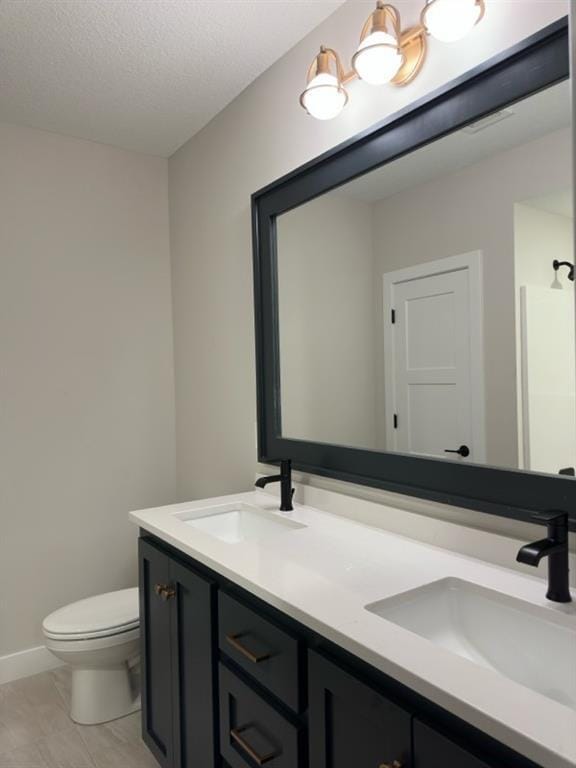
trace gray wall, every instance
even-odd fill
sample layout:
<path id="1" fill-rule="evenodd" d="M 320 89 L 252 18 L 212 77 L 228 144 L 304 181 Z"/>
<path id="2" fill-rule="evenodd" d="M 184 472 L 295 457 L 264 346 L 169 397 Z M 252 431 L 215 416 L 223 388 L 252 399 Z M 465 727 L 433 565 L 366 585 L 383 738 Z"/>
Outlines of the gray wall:
<path id="1" fill-rule="evenodd" d="M 356 32 L 368 11 L 366 2 L 348 2 L 275 64 L 170 159 L 170 225 L 174 307 L 177 423 L 178 495 L 183 499 L 248 489 L 253 482 L 255 465 L 255 394 L 250 217 L 250 196 L 255 190 L 522 39 L 568 12 L 567 0 L 551 0 L 547 2 L 525 2 L 520 14 L 515 3 L 490 3 L 485 20 L 464 43 L 443 46 L 432 39 L 425 68 L 417 80 L 406 88 L 373 87 L 357 82 L 350 85 L 350 103 L 341 117 L 326 124 L 312 119 L 297 105 L 308 65 L 321 43 L 331 45 L 350 56 L 356 41 Z M 421 0 L 407 0 L 400 5 L 406 27 L 417 21 Z"/>
<path id="2" fill-rule="evenodd" d="M 37 130 L 0 123 L 0 574 L 0 656 L 43 644 L 41 621 L 49 612 L 75 599 L 136 584 L 136 531 L 127 519 L 128 509 L 170 502 L 174 497 L 174 419 L 172 330 L 169 263 L 166 161 Z"/>

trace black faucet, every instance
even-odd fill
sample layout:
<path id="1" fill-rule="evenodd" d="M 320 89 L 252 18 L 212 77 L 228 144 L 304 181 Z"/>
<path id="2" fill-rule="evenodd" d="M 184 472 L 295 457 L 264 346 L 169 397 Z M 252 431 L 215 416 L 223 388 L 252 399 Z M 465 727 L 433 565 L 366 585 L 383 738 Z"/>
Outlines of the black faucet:
<path id="1" fill-rule="evenodd" d="M 265 488 L 266 485 L 272 482 L 280 482 L 281 490 L 281 498 L 280 511 L 289 511 L 293 510 L 292 499 L 294 492 L 291 479 L 291 460 L 282 460 L 280 463 L 280 474 L 260 478 L 256 481 L 255 485 L 260 488 Z"/>
<path id="2" fill-rule="evenodd" d="M 564 512 L 554 512 L 534 516 L 534 519 L 547 524 L 547 538 L 523 546 L 519 551 L 517 557 L 518 562 L 536 567 L 544 557 L 548 557 L 548 590 L 546 596 L 549 600 L 562 603 L 572 602 L 569 587 L 568 515 Z"/>

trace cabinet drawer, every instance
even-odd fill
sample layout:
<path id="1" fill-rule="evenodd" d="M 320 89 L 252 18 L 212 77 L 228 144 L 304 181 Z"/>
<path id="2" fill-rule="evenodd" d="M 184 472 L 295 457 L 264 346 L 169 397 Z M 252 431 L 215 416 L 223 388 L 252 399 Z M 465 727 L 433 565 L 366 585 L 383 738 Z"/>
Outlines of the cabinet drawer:
<path id="1" fill-rule="evenodd" d="M 290 723 L 222 664 L 219 664 L 220 735 L 220 752 L 225 761 L 233 768 L 251 768 L 265 765 L 269 768 L 299 768 L 299 730 Z"/>
<path id="2" fill-rule="evenodd" d="M 225 593 L 219 592 L 219 648 L 253 678 L 293 710 L 298 712 L 302 710 L 300 675 L 300 667 L 301 651 L 298 639 Z"/>

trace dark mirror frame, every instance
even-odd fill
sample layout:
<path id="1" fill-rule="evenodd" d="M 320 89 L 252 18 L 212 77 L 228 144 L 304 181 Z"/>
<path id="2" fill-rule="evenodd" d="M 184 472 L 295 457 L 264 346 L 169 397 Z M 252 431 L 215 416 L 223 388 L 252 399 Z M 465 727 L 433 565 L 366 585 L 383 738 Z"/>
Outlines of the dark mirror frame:
<path id="1" fill-rule="evenodd" d="M 562 19 L 437 91 L 255 193 L 252 198 L 258 415 L 258 458 L 262 463 L 273 463 L 284 458 L 292 459 L 294 468 L 302 471 L 521 520 L 530 520 L 534 513 L 555 509 L 567 512 L 570 517 L 570 529 L 576 532 L 576 479 L 479 465 L 474 465 L 281 437 L 281 413 L 276 231 L 276 217 L 338 186 L 421 147 L 489 114 L 568 78 L 570 73 L 568 19 Z"/>

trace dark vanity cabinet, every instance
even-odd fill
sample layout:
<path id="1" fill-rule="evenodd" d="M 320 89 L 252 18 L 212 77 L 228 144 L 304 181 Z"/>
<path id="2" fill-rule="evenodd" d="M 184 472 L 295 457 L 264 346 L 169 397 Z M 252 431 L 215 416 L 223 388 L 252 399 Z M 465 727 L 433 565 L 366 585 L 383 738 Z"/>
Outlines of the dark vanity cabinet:
<path id="1" fill-rule="evenodd" d="M 218 602 L 218 627 L 219 647 L 224 654 L 279 701 L 296 713 L 301 712 L 304 706 L 302 678 L 303 660 L 305 651 L 302 640 L 284 628 L 280 628 L 259 613 L 247 607 L 234 598 L 224 592 L 220 592 Z"/>
<path id="2" fill-rule="evenodd" d="M 400 765 L 405 768 L 411 765 L 411 715 L 319 654 L 311 651 L 309 655 L 310 735 L 310 768 L 377 768 Z"/>
<path id="3" fill-rule="evenodd" d="M 220 728 L 220 747 L 222 756 L 232 768 L 251 768 L 252 764 L 266 765 L 270 768 L 297 768 L 305 764 L 301 757 L 303 731 L 300 725 L 287 717 L 225 665 L 221 664 L 219 670 Z"/>
<path id="4" fill-rule="evenodd" d="M 170 620 L 171 604 L 166 600 L 162 600 L 155 590 L 155 585 L 168 584 L 170 579 L 170 560 L 153 546 L 140 539 L 139 548 L 140 616 L 142 663 L 141 667 L 142 691 L 143 738 L 162 767 L 174 765 L 174 754 L 172 714 L 173 695 L 171 676 L 171 651 Z"/>
<path id="5" fill-rule="evenodd" d="M 143 689 L 142 694 L 143 738 L 163 768 L 361 768 L 537 768 L 534 764 L 412 692 L 214 572 L 154 538 L 146 536 L 140 539 L 140 581 Z"/>
<path id="6" fill-rule="evenodd" d="M 215 705 L 215 616 L 216 584 L 200 575 L 193 569 L 173 559 L 151 542 L 141 539 L 139 548 L 141 635 L 143 662 L 141 666 L 143 738 L 161 766 L 168 768 L 214 768 L 216 762 L 214 709 Z"/>
<path id="7" fill-rule="evenodd" d="M 281 621 L 275 620 L 222 588 L 218 594 L 218 638 L 221 662 L 219 668 L 220 751 L 227 764 L 235 768 L 250 768 L 254 765 L 265 765 L 269 768 L 303 768 L 306 764 L 306 736 L 305 719 L 299 715 L 305 708 L 304 694 L 306 687 L 304 675 L 306 655 L 306 646 L 301 637 Z"/>
<path id="8" fill-rule="evenodd" d="M 359 679 L 318 653 L 311 651 L 309 655 L 309 688 L 310 768 L 433 768 L 504 768 L 508 763 L 487 763 L 420 720 L 407 710 L 396 704 L 375 687 Z"/>
<path id="9" fill-rule="evenodd" d="M 429 726 L 415 718 L 413 725 L 414 753 L 413 768 L 444 768 L 451 766 L 462 768 L 497 768 L 494 764 L 490 765 L 444 736 Z"/>

